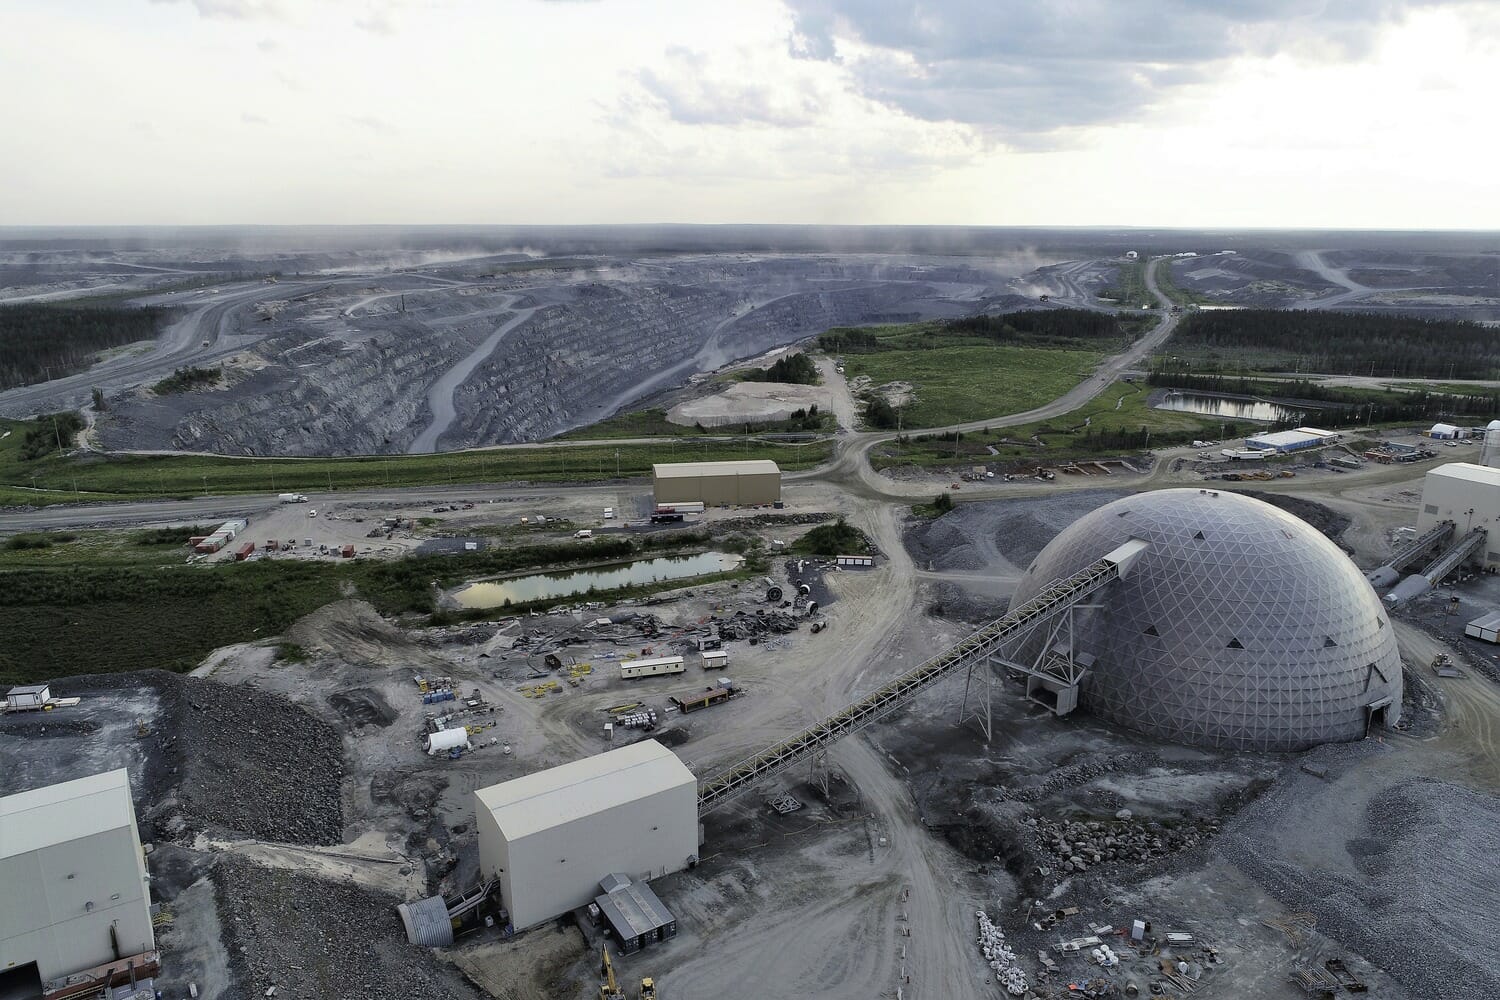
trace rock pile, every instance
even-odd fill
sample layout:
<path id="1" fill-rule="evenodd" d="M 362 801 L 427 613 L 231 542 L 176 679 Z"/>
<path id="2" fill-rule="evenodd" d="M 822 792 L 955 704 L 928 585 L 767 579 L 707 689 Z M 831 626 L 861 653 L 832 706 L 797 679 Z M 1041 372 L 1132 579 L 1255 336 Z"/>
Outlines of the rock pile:
<path id="1" fill-rule="evenodd" d="M 722 639 L 733 640 L 756 638 L 774 634 L 787 634 L 800 628 L 801 620 L 793 615 L 774 610 L 759 612 L 753 615 L 743 612 L 738 612 L 730 618 L 719 623 L 719 634 Z"/>
<path id="2" fill-rule="evenodd" d="M 1180 826 L 1167 827 L 1156 821 L 1135 821 L 1128 809 L 1121 809 L 1111 821 L 1056 821 L 1034 817 L 1027 820 L 1043 850 L 1055 858 L 1064 874 L 1082 872 L 1094 866 L 1116 862 L 1135 864 L 1159 860 L 1197 845 L 1218 831 L 1220 825 L 1214 820 L 1188 822 Z"/>
<path id="3" fill-rule="evenodd" d="M 288 699 L 244 686 L 229 686 L 211 680 L 185 679 L 175 686 L 174 727 L 164 733 L 183 776 L 178 795 L 188 826 L 289 843 L 336 844 L 343 840 L 341 785 L 345 773 L 341 738 L 333 728 Z"/>
<path id="4" fill-rule="evenodd" d="M 1054 769 L 1043 782 L 1021 788 L 999 788 L 996 793 L 1000 799 L 1022 802 L 1035 802 L 1069 788 L 1077 786 L 1114 772 L 1135 773 L 1160 763 L 1161 756 L 1153 750 L 1109 756 L 1094 755 Z"/>
<path id="5" fill-rule="evenodd" d="M 226 856 L 221 858 L 212 875 L 232 971 L 241 988 L 224 996 L 274 997 L 279 1000 L 303 998 L 360 997 L 369 1000 L 421 998 L 477 1000 L 479 994 L 428 950 L 407 944 L 395 907 L 400 900 L 347 882 L 328 881 L 295 871 L 266 868 Z"/>
<path id="6" fill-rule="evenodd" d="M 1028 989 L 1027 975 L 1016 963 L 1016 955 L 1006 942 L 1004 932 L 992 922 L 984 910 L 979 908 L 976 912 L 979 925 L 978 942 L 984 956 L 1000 984 L 1013 996 L 1024 996 Z"/>

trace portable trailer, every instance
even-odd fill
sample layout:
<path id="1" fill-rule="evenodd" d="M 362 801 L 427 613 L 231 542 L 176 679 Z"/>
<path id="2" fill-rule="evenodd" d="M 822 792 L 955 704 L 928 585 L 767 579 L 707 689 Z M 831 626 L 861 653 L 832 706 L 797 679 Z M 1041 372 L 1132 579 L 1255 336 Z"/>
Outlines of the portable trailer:
<path id="1" fill-rule="evenodd" d="M 706 650 L 701 653 L 702 668 L 706 670 L 725 669 L 728 664 L 728 652 L 723 650 Z"/>
<path id="2" fill-rule="evenodd" d="M 642 677 L 684 673 L 685 669 L 684 658 L 680 656 L 650 658 L 620 663 L 620 674 L 623 679 L 634 679 Z"/>

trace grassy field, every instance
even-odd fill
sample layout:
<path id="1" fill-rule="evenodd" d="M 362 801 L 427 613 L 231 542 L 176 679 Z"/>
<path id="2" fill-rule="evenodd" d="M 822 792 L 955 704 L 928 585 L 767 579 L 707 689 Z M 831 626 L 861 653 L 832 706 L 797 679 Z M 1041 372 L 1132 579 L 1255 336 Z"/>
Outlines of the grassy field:
<path id="1" fill-rule="evenodd" d="M 1097 293 L 1100 298 L 1109 299 L 1131 308 L 1136 308 L 1148 304 L 1155 305 L 1156 300 L 1149 292 L 1145 283 L 1146 260 L 1122 261 L 1111 285 Z"/>
<path id="2" fill-rule="evenodd" d="M 20 460 L 18 446 L 24 424 L 0 420 L 0 435 L 9 428 L 14 433 L 0 441 L 0 500 L 6 503 L 56 503 L 80 500 L 191 496 L 217 494 L 356 489 L 508 481 L 582 481 L 647 475 L 655 462 L 743 459 L 772 459 L 788 470 L 807 468 L 825 461 L 832 449 L 830 443 L 779 444 L 747 440 L 667 440 L 659 443 L 586 446 L 540 446 L 413 456 L 292 459 L 219 458 L 181 455 L 48 457 L 28 462 Z M 38 494 L 17 487 L 33 487 L 46 491 Z"/>
<path id="3" fill-rule="evenodd" d="M 1031 459 L 1043 464 L 1060 460 L 1126 453 L 1141 446 L 1130 440 L 1118 441 L 1119 436 L 1150 433 L 1152 446 L 1205 437 L 1220 438 L 1221 421 L 1184 413 L 1153 409 L 1146 405 L 1149 388 L 1118 381 L 1091 402 L 1060 417 L 1034 423 L 962 435 L 958 440 L 914 437 L 883 445 L 871 453 L 872 465 L 879 469 L 902 465 L 937 466 Z M 1044 445 L 1025 444 L 1035 438 Z"/>
<path id="4" fill-rule="evenodd" d="M 1107 356 L 1100 352 L 984 345 L 850 355 L 844 360 L 849 377 L 868 376 L 876 386 L 895 380 L 913 384 L 915 399 L 903 407 L 903 426 L 910 428 L 937 426 L 979 419 L 990 415 L 1023 411 L 1056 398 L 1084 379 Z"/>
<path id="5" fill-rule="evenodd" d="M 45 549 L 0 549 L 0 614 L 5 622 L 5 642 L 0 644 L 0 684 L 19 683 L 86 672 L 109 672 L 153 668 L 188 670 L 216 647 L 276 636 L 297 618 L 343 596 L 363 597 L 385 613 L 433 612 L 433 581 L 446 588 L 473 577 L 544 567 L 548 569 L 702 548 L 708 538 L 690 531 L 638 538 L 498 547 L 484 552 L 451 556 L 415 556 L 396 561 L 356 560 L 333 563 L 287 560 L 187 565 L 185 545 L 141 544 L 144 535 L 94 532 L 57 536 Z"/>

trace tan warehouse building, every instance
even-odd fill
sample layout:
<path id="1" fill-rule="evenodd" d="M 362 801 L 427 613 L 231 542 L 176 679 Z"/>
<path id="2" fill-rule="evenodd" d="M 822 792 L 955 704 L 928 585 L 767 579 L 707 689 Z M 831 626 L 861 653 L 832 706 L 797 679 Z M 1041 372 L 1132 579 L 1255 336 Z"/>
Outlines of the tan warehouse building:
<path id="1" fill-rule="evenodd" d="M 701 502 L 707 505 L 753 505 L 774 503 L 781 499 L 781 471 L 775 462 L 768 460 L 655 464 L 653 468 L 655 501 L 658 505 L 676 503 Z"/>
<path id="2" fill-rule="evenodd" d="M 144 967 L 155 947 L 147 877 L 125 769 L 120 769 L 0 798 L 0 916 L 0 996 L 19 989 L 22 995 L 40 995 L 36 985 L 134 955 L 136 969 Z"/>

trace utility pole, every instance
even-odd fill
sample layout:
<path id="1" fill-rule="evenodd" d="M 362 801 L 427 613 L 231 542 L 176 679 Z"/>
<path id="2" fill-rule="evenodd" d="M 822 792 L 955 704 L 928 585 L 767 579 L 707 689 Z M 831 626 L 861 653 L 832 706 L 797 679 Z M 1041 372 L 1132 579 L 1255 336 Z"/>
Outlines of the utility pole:
<path id="1" fill-rule="evenodd" d="M 206 478 L 206 474 L 202 474 L 203 490 L 203 494 L 207 496 L 208 490 Z"/>
<path id="2" fill-rule="evenodd" d="M 620 478 L 620 453 L 618 449 L 615 452 L 615 456 L 617 465 L 616 478 Z"/>

